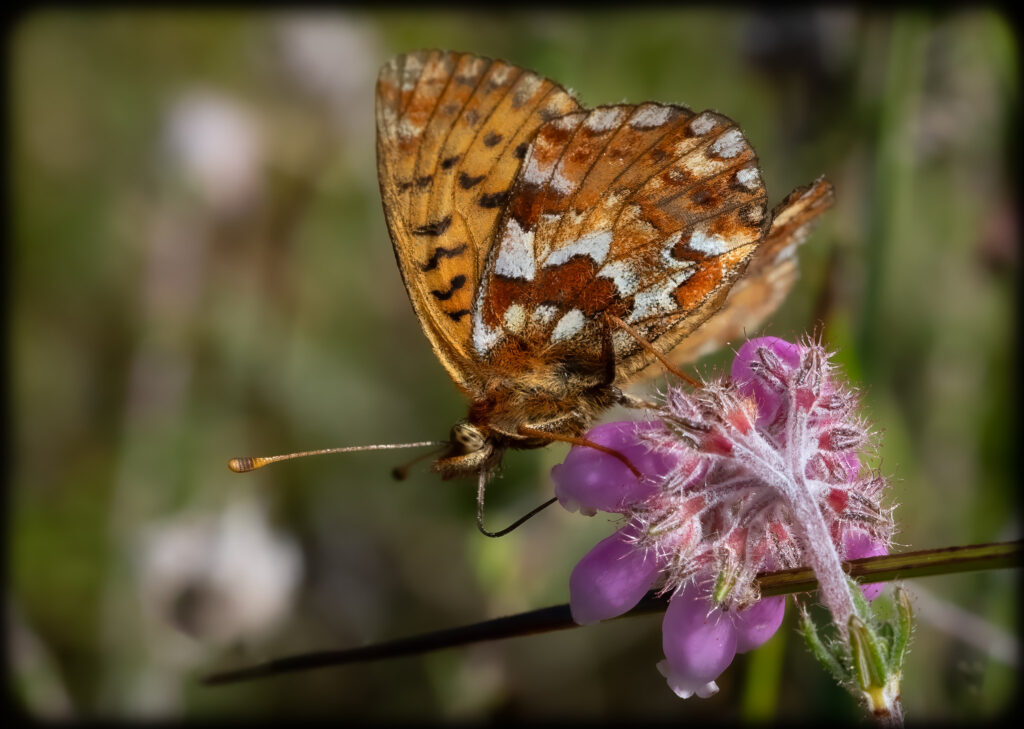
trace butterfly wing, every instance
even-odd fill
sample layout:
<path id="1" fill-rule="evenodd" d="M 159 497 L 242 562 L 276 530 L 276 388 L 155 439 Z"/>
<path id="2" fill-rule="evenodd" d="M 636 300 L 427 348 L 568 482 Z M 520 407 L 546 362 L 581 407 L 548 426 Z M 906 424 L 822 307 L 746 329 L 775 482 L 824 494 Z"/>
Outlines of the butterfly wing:
<path id="1" fill-rule="evenodd" d="M 472 351 L 495 377 L 522 378 L 525 373 L 547 373 L 553 381 L 567 367 L 596 374 L 608 363 L 604 313 L 618 315 L 660 351 L 667 351 L 719 307 L 732 283 L 740 276 L 768 229 L 766 197 L 754 152 L 732 120 L 708 111 L 696 114 L 683 107 L 648 103 L 605 107 L 569 114 L 542 125 L 530 146 L 503 215 L 472 313 Z M 627 333 L 617 328 L 612 335 L 617 380 L 622 381 L 647 364 L 652 356 Z"/>
<path id="2" fill-rule="evenodd" d="M 798 276 L 796 250 L 804 243 L 819 221 L 819 216 L 834 203 L 834 192 L 831 184 L 823 176 L 813 183 L 794 190 L 774 209 L 769 233 L 752 257 L 745 273 L 731 289 L 722 307 L 671 351 L 669 359 L 678 366 L 694 361 L 757 329 L 763 321 L 775 311 L 792 288 Z M 654 376 L 662 372 L 661 367 L 650 367 L 647 372 Z"/>
<path id="3" fill-rule="evenodd" d="M 470 306 L 495 235 L 496 223 L 531 139 L 544 122 L 580 108 L 577 102 L 560 86 L 520 67 L 472 55 L 438 51 L 422 51 L 397 56 L 382 68 L 377 82 L 376 103 L 378 173 L 386 220 L 403 280 L 419 320 L 439 359 L 459 387 L 471 395 L 478 390 L 472 377 L 475 356 L 471 350 Z"/>

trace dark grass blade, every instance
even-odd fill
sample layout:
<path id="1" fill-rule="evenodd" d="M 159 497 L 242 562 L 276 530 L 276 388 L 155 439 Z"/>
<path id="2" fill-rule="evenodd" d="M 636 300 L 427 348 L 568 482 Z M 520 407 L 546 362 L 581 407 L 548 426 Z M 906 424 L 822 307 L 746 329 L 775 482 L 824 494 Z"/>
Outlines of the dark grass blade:
<path id="1" fill-rule="evenodd" d="M 275 659 L 254 666 L 211 674 L 203 679 L 205 685 L 218 685 L 304 670 L 420 654 L 480 642 L 537 634 L 578 627 L 572 620 L 568 603 L 477 623 L 352 649 L 320 651 Z M 927 550 L 853 560 L 846 563 L 850 575 L 866 583 L 887 581 L 961 572 L 1020 567 L 1024 564 L 1024 542 L 1017 541 Z M 810 569 L 794 569 L 762 574 L 758 579 L 762 596 L 766 597 L 814 590 L 817 584 Z M 651 591 L 630 612 L 618 617 L 627 617 L 664 611 L 669 599 Z"/>

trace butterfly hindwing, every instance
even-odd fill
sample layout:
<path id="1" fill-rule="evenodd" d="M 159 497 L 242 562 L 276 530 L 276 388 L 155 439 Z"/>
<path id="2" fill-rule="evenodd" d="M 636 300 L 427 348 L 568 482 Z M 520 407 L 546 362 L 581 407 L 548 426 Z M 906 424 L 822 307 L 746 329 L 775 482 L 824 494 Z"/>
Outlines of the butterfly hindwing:
<path id="1" fill-rule="evenodd" d="M 517 362 L 523 371 L 535 371 L 547 362 L 571 362 L 578 369 L 598 371 L 607 357 L 605 312 L 623 319 L 663 352 L 669 349 L 713 311 L 742 272 L 768 227 L 765 193 L 755 155 L 740 131 L 728 118 L 707 111 L 697 115 L 682 107 L 648 103 L 606 107 L 567 115 L 542 125 L 530 146 L 501 220 L 473 311 L 472 345 L 476 356 L 511 378 Z M 621 380 L 646 364 L 651 356 L 625 331 L 611 333 L 616 372 Z"/>
<path id="2" fill-rule="evenodd" d="M 469 393 L 474 392 L 474 355 L 470 348 L 470 309 L 494 235 L 495 225 L 530 139 L 544 122 L 580 108 L 564 89 L 532 72 L 501 62 L 472 55 L 433 51 L 422 51 L 398 56 L 382 68 L 377 85 L 378 172 L 387 223 L 403 279 L 421 323 L 438 356 L 457 384 Z"/>
<path id="3" fill-rule="evenodd" d="M 831 184 L 823 177 L 813 183 L 799 188 L 789 194 L 773 211 L 771 228 L 749 263 L 746 272 L 731 289 L 723 305 L 695 331 L 684 339 L 671 353 L 670 360 L 678 366 L 682 366 L 752 333 L 775 311 L 792 288 L 798 276 L 796 251 L 806 240 L 820 219 L 820 215 L 834 203 L 834 192 Z M 652 367 L 644 374 L 661 375 L 661 367 Z"/>

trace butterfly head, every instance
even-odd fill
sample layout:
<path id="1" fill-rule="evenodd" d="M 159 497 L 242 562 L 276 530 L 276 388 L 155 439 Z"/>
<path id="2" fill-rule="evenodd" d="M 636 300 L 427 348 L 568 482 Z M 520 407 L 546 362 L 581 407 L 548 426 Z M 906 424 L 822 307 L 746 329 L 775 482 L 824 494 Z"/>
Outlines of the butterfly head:
<path id="1" fill-rule="evenodd" d="M 452 427 L 448 443 L 449 449 L 434 462 L 433 469 L 441 474 L 443 478 L 474 475 L 494 469 L 500 461 L 504 449 L 496 447 L 494 442 L 482 428 L 466 420 L 460 420 Z"/>

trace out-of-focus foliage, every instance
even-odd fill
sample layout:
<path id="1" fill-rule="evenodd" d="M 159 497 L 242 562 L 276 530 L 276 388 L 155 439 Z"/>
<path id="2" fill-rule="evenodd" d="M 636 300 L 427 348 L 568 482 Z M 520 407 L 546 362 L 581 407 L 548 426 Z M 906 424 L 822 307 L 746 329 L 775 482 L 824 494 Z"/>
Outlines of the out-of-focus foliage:
<path id="1" fill-rule="evenodd" d="M 425 46 L 469 50 L 528 66 L 577 90 L 586 105 L 652 99 L 720 110 L 739 121 L 759 152 L 772 202 L 823 172 L 836 184 L 837 204 L 803 252 L 803 279 L 766 331 L 789 337 L 822 324 L 884 433 L 882 468 L 894 477 L 900 544 L 917 549 L 1017 537 L 1014 302 L 1018 277 L 1016 160 L 1019 153 L 1018 47 L 1008 21 L 991 11 L 873 13 L 809 11 L 760 14 L 704 10 L 487 14 L 393 11 L 361 15 L 162 11 L 46 12 L 25 16 L 10 30 L 10 316 L 9 675 L 28 712 L 49 717 L 347 716 L 377 719 L 598 718 L 690 719 L 853 718 L 859 711 L 784 628 L 767 647 L 733 663 L 712 700 L 676 700 L 654 668 L 661 655 L 658 619 L 644 618 L 430 655 L 213 689 L 195 683 L 205 671 L 274 655 L 364 644 L 566 601 L 570 567 L 612 525 L 551 509 L 506 538 L 488 541 L 474 530 L 472 484 L 439 481 L 421 465 L 404 483 L 388 478 L 407 453 L 362 454 L 293 462 L 242 477 L 226 471 L 228 456 L 443 437 L 465 407 L 420 333 L 394 264 L 377 192 L 372 121 L 375 72 L 392 54 Z M 1016 681 L 1015 575 L 989 573 L 919 580 L 918 626 L 902 693 L 909 719 L 991 718 L 1010 706 Z M 491 525 L 505 524 L 552 493 L 548 471 L 565 449 L 511 454 L 489 493 Z"/>

